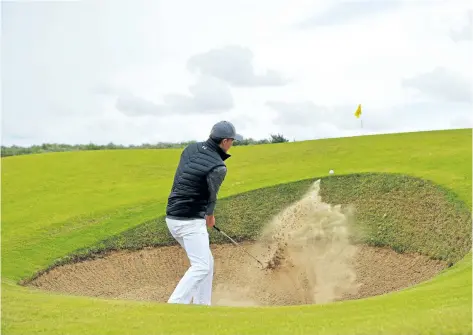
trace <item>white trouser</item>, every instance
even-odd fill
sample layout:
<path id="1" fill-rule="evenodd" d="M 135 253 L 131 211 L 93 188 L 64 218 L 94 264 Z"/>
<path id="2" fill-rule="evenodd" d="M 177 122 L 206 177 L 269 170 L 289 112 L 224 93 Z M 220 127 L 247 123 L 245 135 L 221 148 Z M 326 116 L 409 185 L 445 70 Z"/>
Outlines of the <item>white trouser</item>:
<path id="1" fill-rule="evenodd" d="M 165 219 L 169 230 L 172 235 L 186 251 L 190 264 L 189 268 L 181 279 L 168 301 L 168 303 L 173 303 L 190 304 L 193 297 L 193 304 L 198 304 L 211 305 L 211 299 L 214 261 L 209 244 L 209 235 L 207 229 L 206 223 L 204 219 L 181 220 Z"/>

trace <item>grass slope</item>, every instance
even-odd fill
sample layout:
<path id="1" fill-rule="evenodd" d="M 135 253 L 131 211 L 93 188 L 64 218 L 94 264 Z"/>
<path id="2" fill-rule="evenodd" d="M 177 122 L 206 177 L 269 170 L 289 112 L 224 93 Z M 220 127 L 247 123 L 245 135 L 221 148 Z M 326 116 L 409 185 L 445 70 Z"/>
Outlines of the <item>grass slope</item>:
<path id="1" fill-rule="evenodd" d="M 163 214 L 166 199 L 180 150 L 139 150 L 125 151 L 65 153 L 2 158 L 3 203 L 2 222 L 2 330 L 6 333 L 98 333 L 105 334 L 132 333 L 149 334 L 194 332 L 199 333 L 312 333 L 316 331 L 320 333 L 471 333 L 471 254 L 440 276 L 413 289 L 365 300 L 333 305 L 283 308 L 234 309 L 163 305 L 148 303 L 113 301 L 56 295 L 16 286 L 17 281 L 45 267 L 56 259 L 86 245 L 91 245 Z M 278 183 L 284 183 L 326 174 L 330 168 L 338 174 L 369 172 L 392 172 L 410 175 L 431 180 L 454 191 L 471 208 L 472 129 L 463 130 L 386 135 L 233 148 L 233 158 L 228 160 L 229 174 L 219 196 L 227 196 Z"/>

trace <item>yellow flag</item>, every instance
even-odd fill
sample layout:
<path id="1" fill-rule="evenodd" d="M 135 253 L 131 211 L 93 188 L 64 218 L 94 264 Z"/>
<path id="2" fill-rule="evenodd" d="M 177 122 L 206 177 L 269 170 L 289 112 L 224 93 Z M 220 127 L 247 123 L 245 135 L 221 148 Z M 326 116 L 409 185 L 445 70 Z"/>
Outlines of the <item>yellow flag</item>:
<path id="1" fill-rule="evenodd" d="M 354 115 L 358 118 L 359 118 L 362 113 L 361 108 L 361 104 L 359 104 L 357 109 Z"/>

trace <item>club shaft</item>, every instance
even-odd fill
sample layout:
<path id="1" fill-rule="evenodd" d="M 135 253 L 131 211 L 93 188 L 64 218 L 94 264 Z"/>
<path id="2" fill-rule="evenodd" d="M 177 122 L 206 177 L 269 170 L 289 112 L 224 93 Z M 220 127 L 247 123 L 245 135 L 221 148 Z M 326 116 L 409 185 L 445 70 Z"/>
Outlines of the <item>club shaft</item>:
<path id="1" fill-rule="evenodd" d="M 224 232 L 219 229 L 220 228 L 215 227 L 218 231 L 230 240 L 231 242 L 237 246 L 241 247 L 248 255 L 254 259 L 263 266 L 262 262 L 260 261 L 255 257 L 251 254 L 239 244 L 235 241 L 229 236 Z"/>

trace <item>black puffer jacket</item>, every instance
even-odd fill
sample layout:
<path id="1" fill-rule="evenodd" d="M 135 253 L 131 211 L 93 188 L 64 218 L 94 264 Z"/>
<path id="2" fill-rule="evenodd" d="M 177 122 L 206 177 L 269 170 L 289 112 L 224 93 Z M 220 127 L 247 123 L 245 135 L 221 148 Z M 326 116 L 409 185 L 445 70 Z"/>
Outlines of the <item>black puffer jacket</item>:
<path id="1" fill-rule="evenodd" d="M 180 161 L 175 174 L 173 183 L 166 210 L 167 217 L 182 218 L 204 218 L 207 208 L 209 196 L 208 184 L 206 178 L 209 172 L 215 168 L 221 166 L 225 166 L 224 161 L 231 156 L 224 152 L 211 138 L 206 141 L 195 143 L 190 145 L 184 149 L 181 155 Z"/>

